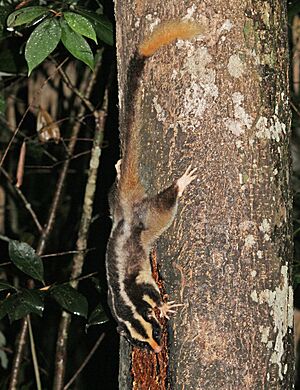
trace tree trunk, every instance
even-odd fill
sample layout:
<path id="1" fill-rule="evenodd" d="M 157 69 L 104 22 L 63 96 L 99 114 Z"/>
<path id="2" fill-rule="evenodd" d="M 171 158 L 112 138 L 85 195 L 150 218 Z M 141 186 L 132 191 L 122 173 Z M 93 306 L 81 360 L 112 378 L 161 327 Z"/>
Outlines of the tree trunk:
<path id="1" fill-rule="evenodd" d="M 181 175 L 189 164 L 197 168 L 198 181 L 190 187 L 181 200 L 176 220 L 157 244 L 159 270 L 170 299 L 184 304 L 168 323 L 168 345 L 161 354 L 134 350 L 131 354 L 121 341 L 120 389 L 127 389 L 247 389 L 291 389 L 293 380 L 292 315 L 292 287 L 290 281 L 290 265 L 293 256 L 292 245 L 289 138 L 290 134 L 290 118 L 288 96 L 288 63 L 286 5 L 282 0 L 241 1 L 237 0 L 189 1 L 166 0 L 160 3 L 147 0 L 126 2 L 115 0 L 120 98 L 120 113 L 121 135 L 124 134 L 124 101 L 128 60 L 139 42 L 159 23 L 165 20 L 186 18 L 196 20 L 205 26 L 205 34 L 189 42 L 179 42 L 164 48 L 150 60 L 145 73 L 141 93 L 144 118 L 141 128 L 141 174 L 150 194 L 163 188 Z"/>

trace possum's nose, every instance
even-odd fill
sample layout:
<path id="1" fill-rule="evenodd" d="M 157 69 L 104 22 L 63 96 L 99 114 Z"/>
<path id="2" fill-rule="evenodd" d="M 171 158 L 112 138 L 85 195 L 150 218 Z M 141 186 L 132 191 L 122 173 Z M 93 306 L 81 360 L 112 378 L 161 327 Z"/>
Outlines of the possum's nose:
<path id="1" fill-rule="evenodd" d="M 154 348 L 154 352 L 157 353 L 161 352 L 162 348 L 161 346 L 156 346 L 158 347 Z"/>
<path id="2" fill-rule="evenodd" d="M 154 352 L 157 353 L 161 352 L 162 348 L 162 347 L 157 344 L 154 340 L 150 340 L 149 343 Z"/>

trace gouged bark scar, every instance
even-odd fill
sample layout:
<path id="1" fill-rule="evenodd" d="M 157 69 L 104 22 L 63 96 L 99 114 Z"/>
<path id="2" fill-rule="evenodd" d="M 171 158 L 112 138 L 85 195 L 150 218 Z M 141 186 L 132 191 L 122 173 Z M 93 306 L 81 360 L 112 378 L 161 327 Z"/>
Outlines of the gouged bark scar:
<path id="1" fill-rule="evenodd" d="M 173 268 L 177 269 L 180 273 L 181 277 L 180 282 L 180 289 L 179 294 L 180 298 L 180 302 L 183 302 L 183 298 L 184 290 L 186 286 L 186 279 L 184 274 L 183 267 L 178 264 L 174 261 L 172 265 L 173 265 Z"/>

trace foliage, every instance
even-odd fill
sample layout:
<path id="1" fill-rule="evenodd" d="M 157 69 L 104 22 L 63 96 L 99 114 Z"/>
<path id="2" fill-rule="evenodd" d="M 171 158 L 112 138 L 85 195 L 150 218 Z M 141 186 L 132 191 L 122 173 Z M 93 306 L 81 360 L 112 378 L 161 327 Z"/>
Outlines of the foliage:
<path id="1" fill-rule="evenodd" d="M 24 351 L 25 357 L 18 368 L 19 388 L 33 388 L 38 381 L 37 374 L 32 368 L 35 363 L 34 349 L 37 356 L 37 365 L 40 369 L 42 388 L 49 388 L 53 385 L 55 356 L 55 348 L 62 309 L 72 315 L 71 326 L 67 333 L 72 358 L 67 367 L 67 375 L 73 375 L 102 331 L 112 326 L 107 315 L 104 257 L 105 242 L 110 224 L 107 214 L 107 204 L 98 200 L 87 250 L 82 251 L 86 261 L 81 276 L 72 278 L 71 273 L 75 257 L 80 255 L 77 245 L 79 222 L 83 211 L 83 199 L 95 125 L 93 111 L 101 107 L 112 61 L 113 30 L 112 23 L 104 13 L 112 7 L 111 2 L 102 7 L 99 1 L 58 1 L 32 0 L 23 1 L 7 0 L 0 3 L 0 128 L 0 209 L 5 208 L 5 214 L 0 215 L 0 246 L 1 254 L 0 273 L 0 389 L 8 388 L 17 339 L 24 320 L 30 317 L 32 325 L 31 351 L 26 347 Z M 85 389 L 93 382 L 83 374 L 78 379 Z M 98 352 L 97 361 L 106 361 L 106 354 Z M 105 197 L 111 178 L 98 197 Z M 66 174 L 59 188 L 59 181 L 66 166 Z M 55 212 L 52 220 L 49 216 L 53 208 Z M 30 343 L 26 333 L 25 346 Z"/>
<path id="2" fill-rule="evenodd" d="M 97 43 L 97 39 L 111 45 L 113 44 L 113 34 L 112 25 L 99 9 L 93 12 L 81 6 L 79 1 L 53 2 L 49 1 L 47 6 L 35 5 L 33 6 L 29 5 L 16 9 L 12 13 L 13 5 L 9 3 L 0 7 L 0 23 L 2 38 L 7 35 L 5 28 L 13 33 L 29 34 L 27 42 L 25 46 L 25 57 L 27 62 L 29 75 L 39 65 L 56 49 L 61 40 L 66 49 L 76 58 L 82 61 L 92 69 L 94 66 L 94 58 L 92 49 L 86 39 L 87 38 Z M 0 56 L 0 62 L 5 68 L 5 59 Z"/>

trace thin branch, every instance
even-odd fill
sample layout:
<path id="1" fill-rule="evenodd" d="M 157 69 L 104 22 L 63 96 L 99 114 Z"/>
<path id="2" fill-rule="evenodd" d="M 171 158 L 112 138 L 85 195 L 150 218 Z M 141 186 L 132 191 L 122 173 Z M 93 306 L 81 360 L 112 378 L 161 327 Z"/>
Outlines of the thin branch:
<path id="1" fill-rule="evenodd" d="M 88 179 L 85 191 L 85 194 L 83 206 L 83 212 L 76 245 L 78 252 L 74 257 L 73 262 L 73 267 L 71 275 L 71 279 L 76 279 L 81 273 L 87 247 L 87 243 L 88 233 L 92 218 L 93 204 L 94 196 L 96 188 L 96 181 L 100 159 L 101 153 L 101 146 L 104 135 L 104 130 L 107 107 L 107 89 L 104 98 L 103 109 L 98 112 L 95 112 L 95 123 L 96 121 L 94 144 L 92 149 L 90 163 Z"/>
<path id="2" fill-rule="evenodd" d="M 103 109 L 98 112 L 94 112 L 96 125 L 95 130 L 94 142 L 91 154 L 90 164 L 88 178 L 85 191 L 85 195 L 83 205 L 83 211 L 80 224 L 76 246 L 79 252 L 74 256 L 71 274 L 72 285 L 75 289 L 79 283 L 77 279 L 80 275 L 82 270 L 85 256 L 84 253 L 87 248 L 87 241 L 89 228 L 92 220 L 93 201 L 96 188 L 96 180 L 101 152 L 101 145 L 104 134 L 104 129 L 107 107 L 107 89 L 106 91 L 103 104 Z M 63 387 L 66 360 L 65 362 L 68 332 L 68 328 L 70 323 L 71 317 L 69 313 L 63 312 L 57 340 L 57 349 L 56 356 L 55 377 L 53 389 L 56 390 L 61 390 Z"/>
<path id="3" fill-rule="evenodd" d="M 18 388 L 18 380 L 21 363 L 25 345 L 26 345 L 26 336 L 28 327 L 28 323 L 27 319 L 23 319 L 21 323 L 21 329 L 18 336 L 16 344 L 16 348 L 12 366 L 10 383 L 9 386 L 9 390 L 17 390 Z"/>
<path id="4" fill-rule="evenodd" d="M 45 165 L 47 166 L 39 165 L 34 166 L 26 165 L 27 170 L 29 168 L 34 169 L 32 168 L 41 169 L 52 169 L 60 165 L 61 165 L 68 160 L 73 160 L 89 154 L 90 154 L 90 150 L 86 150 L 88 151 L 81 152 L 73 156 L 67 158 L 67 159 L 59 161 L 51 165 Z"/>
<path id="5" fill-rule="evenodd" d="M 63 282 L 61 283 L 62 285 L 71 283 L 72 282 L 76 281 L 76 282 L 84 280 L 90 278 L 90 277 L 95 275 L 99 273 L 97 272 L 92 272 L 92 273 L 79 277 L 75 279 L 68 280 L 67 282 Z M 53 284 L 45 286 L 39 289 L 41 291 L 45 291 L 49 290 L 52 286 L 56 284 L 57 283 L 53 283 Z"/>
<path id="6" fill-rule="evenodd" d="M 26 208 L 30 214 L 39 232 L 40 233 L 41 233 L 43 229 L 36 214 L 25 196 L 18 186 L 14 184 L 12 179 L 5 169 L 4 168 L 0 166 L 0 172 L 3 174 L 10 184 L 14 189 Z"/>
<path id="7" fill-rule="evenodd" d="M 6 262 L 0 263 L 0 267 L 7 266 L 7 265 L 11 265 L 12 263 L 13 262 L 10 261 Z"/>
<path id="8" fill-rule="evenodd" d="M 16 187 L 19 188 L 22 186 L 23 182 L 24 174 L 24 170 L 26 154 L 26 143 L 27 142 L 23 141 L 20 151 L 18 164 L 17 169 L 16 178 L 17 180 Z"/>
<path id="9" fill-rule="evenodd" d="M 81 281 L 89 278 L 93 276 L 98 274 L 98 272 L 93 272 L 86 275 L 84 275 L 75 279 L 78 281 Z M 70 280 L 71 282 L 74 280 Z"/>
<path id="10" fill-rule="evenodd" d="M 44 255 L 40 255 L 41 258 L 45 259 L 55 257 L 63 256 L 71 254 L 75 254 L 79 252 L 76 250 L 72 250 L 74 251 L 68 251 L 57 253 L 50 254 Z M 0 267 L 13 264 L 11 261 L 5 261 L 7 262 L 0 263 Z M 8 242 L 11 240 L 8 237 L 0 235 L 0 240 L 6 241 Z M 95 248 L 88 248 L 85 252 L 85 254 L 91 251 L 95 250 Z"/>
<path id="11" fill-rule="evenodd" d="M 42 258 L 56 257 L 61 256 L 72 254 L 76 254 L 81 251 L 75 250 L 69 250 L 71 251 L 67 251 L 55 253 L 41 255 Z M 84 252 L 85 254 L 91 251 L 95 250 L 95 248 L 87 248 Z"/>
<path id="12" fill-rule="evenodd" d="M 48 222 L 43 232 L 37 249 L 37 253 L 40 252 L 42 253 L 45 247 L 46 240 L 53 228 L 57 211 L 63 188 L 67 174 L 71 159 L 69 159 L 64 162 L 59 179 L 57 185 L 56 190 L 50 210 L 48 218 Z M 68 145 L 68 152 L 69 156 L 72 156 L 74 151 L 78 134 L 80 129 L 81 123 L 77 121 L 73 127 L 71 139 Z M 90 96 L 92 85 L 94 85 L 95 79 L 94 73 L 90 79 L 86 89 L 85 95 L 88 97 Z M 85 107 L 81 105 L 79 112 L 79 116 L 84 116 Z M 84 76 L 84 81 L 86 78 Z"/>
<path id="13" fill-rule="evenodd" d="M 40 256 L 43 254 L 46 244 L 54 225 L 55 219 L 62 193 L 70 162 L 70 160 L 66 160 L 61 171 L 59 179 L 57 183 L 55 194 L 50 209 L 46 226 L 41 235 L 37 246 L 36 253 Z M 9 390 L 17 390 L 18 379 L 20 371 L 20 366 L 26 342 L 26 338 L 28 323 L 27 319 L 25 317 L 22 321 L 21 326 L 20 335 L 19 335 L 16 353 L 14 357 L 12 368 L 12 375 L 9 387 Z M 71 140 L 68 145 L 68 149 L 69 155 L 72 155 L 74 151 L 78 134 L 80 129 L 81 122 L 76 122 L 72 129 Z M 91 77 L 85 89 L 85 96 L 89 97 L 95 81 L 95 77 Z M 81 106 L 79 110 L 79 116 L 83 116 L 86 107 Z M 87 77 L 83 77 L 83 81 L 87 79 Z M 3 157 L 0 166 L 3 163 L 4 159 Z M 82 88 L 84 88 L 84 83 L 82 83 Z M 65 61 L 60 65 L 61 67 Z M 20 123 L 18 127 L 20 127 Z M 7 149 L 9 149 L 9 145 Z"/>
<path id="14" fill-rule="evenodd" d="M 96 351 L 99 346 L 103 340 L 105 336 L 105 333 L 102 333 L 100 337 L 98 339 L 96 343 L 87 356 L 84 360 L 81 365 L 69 381 L 64 387 L 63 390 L 65 390 L 69 389 L 72 384 L 77 378 L 82 371 L 88 363 L 91 358 Z"/>
<path id="15" fill-rule="evenodd" d="M 0 240 L 8 242 L 10 241 L 10 238 L 6 236 L 0 234 Z"/>
<path id="16" fill-rule="evenodd" d="M 93 105 L 90 101 L 90 100 L 85 97 L 79 89 L 75 86 L 74 86 L 72 82 L 68 76 L 60 66 L 59 70 L 58 70 L 63 80 L 67 86 L 74 94 L 80 98 L 91 112 L 93 112 L 95 109 Z M 56 66 L 57 64 L 57 63 L 53 57 L 50 57 L 52 61 Z"/>
<path id="17" fill-rule="evenodd" d="M 29 335 L 31 351 L 34 369 L 35 376 L 37 388 L 37 390 L 42 390 L 40 378 L 38 363 L 37 358 L 35 345 L 33 333 L 31 323 L 30 317 L 31 316 L 27 315 L 27 319 L 28 325 Z"/>
<path id="18" fill-rule="evenodd" d="M 300 112 L 293 102 L 291 100 L 290 104 L 291 106 L 298 115 L 299 116 L 300 116 Z"/>
<path id="19" fill-rule="evenodd" d="M 48 82 L 64 64 L 68 59 L 67 57 L 55 70 L 44 82 L 40 88 L 36 93 L 34 97 L 32 102 L 29 104 L 24 113 L 18 125 L 14 131 L 12 136 L 4 152 L 0 162 L 0 166 L 1 168 L 3 164 L 9 150 L 16 136 L 19 131 L 21 126 L 32 106 L 32 104 L 35 99 L 41 92 L 43 88 Z"/>

